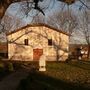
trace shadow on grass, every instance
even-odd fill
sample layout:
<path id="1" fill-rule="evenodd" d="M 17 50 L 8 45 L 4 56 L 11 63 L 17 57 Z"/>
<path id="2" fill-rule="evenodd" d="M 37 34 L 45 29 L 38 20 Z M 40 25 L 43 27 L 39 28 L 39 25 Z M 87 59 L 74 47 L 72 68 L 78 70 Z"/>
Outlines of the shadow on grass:
<path id="1" fill-rule="evenodd" d="M 43 73 L 39 72 L 30 72 L 30 75 L 25 79 L 21 80 L 19 87 L 18 86 L 17 90 L 90 90 L 90 89 L 88 86 L 87 88 L 82 85 L 78 84 L 80 83 L 77 84 L 73 83 L 69 83 L 55 78 L 49 77 L 51 76 L 47 76 Z"/>
<path id="2" fill-rule="evenodd" d="M 2 68 L 0 68 L 0 80 L 1 82 L 3 78 L 11 74 L 12 72 L 6 70 Z"/>

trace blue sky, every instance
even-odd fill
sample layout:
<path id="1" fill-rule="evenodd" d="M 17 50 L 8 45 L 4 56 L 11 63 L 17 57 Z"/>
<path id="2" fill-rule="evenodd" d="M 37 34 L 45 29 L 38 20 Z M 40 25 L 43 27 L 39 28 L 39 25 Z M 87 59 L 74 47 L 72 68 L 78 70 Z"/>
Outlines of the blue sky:
<path id="1" fill-rule="evenodd" d="M 31 16 L 25 17 L 25 16 L 20 9 L 21 9 L 21 7 L 19 3 L 14 3 L 16 4 L 12 4 L 8 9 L 7 12 L 12 15 L 17 17 L 20 18 L 27 23 L 32 21 L 32 17 L 35 16 L 36 9 L 35 11 L 33 8 L 29 14 Z M 43 9 L 45 13 L 45 17 L 49 16 L 47 15 L 52 15 L 54 11 L 55 12 L 58 11 L 62 9 L 61 7 L 64 6 L 64 3 L 61 3 L 55 0 L 55 2 L 52 1 L 54 0 L 51 0 L 51 2 L 50 4 L 48 1 L 48 5 L 45 1 L 44 4 L 44 6 L 42 3 L 41 6 L 43 5 L 44 8 L 47 4 L 47 6 L 49 8 Z M 70 8 L 71 8 L 75 11 L 79 11 L 76 9 L 79 9 L 75 7 L 78 5 L 78 3 L 74 5 L 71 5 Z M 65 5 L 64 9 L 68 6 L 66 5 Z M 80 5 L 81 4 L 79 4 L 79 5 Z M 49 1 L 50 1 L 50 0 L 49 0 Z M 46 3 L 46 4 L 45 4 L 45 3 Z"/>
<path id="2" fill-rule="evenodd" d="M 30 12 L 28 17 L 24 17 L 26 16 L 22 13 L 20 3 L 15 3 L 11 5 L 10 6 L 7 11 L 8 13 L 12 15 L 18 17 L 16 18 L 20 18 L 26 23 L 30 23 L 32 21 L 32 17 L 35 16 L 36 10 L 32 9 L 31 12 Z M 51 15 L 54 13 L 52 12 L 60 11 L 64 5 L 64 3 L 62 3 L 56 0 L 47 0 L 49 2 L 45 2 L 47 1 L 45 0 L 44 1 L 43 3 L 40 3 L 41 8 L 44 7 L 49 7 L 45 9 L 43 9 L 45 13 L 45 17 L 49 16 L 47 15 Z M 73 10 L 73 12 L 74 10 L 77 15 L 79 11 L 78 9 L 80 5 L 81 6 L 80 2 L 76 2 L 75 4 L 68 6 Z M 64 11 L 67 6 L 66 4 L 64 8 Z"/>

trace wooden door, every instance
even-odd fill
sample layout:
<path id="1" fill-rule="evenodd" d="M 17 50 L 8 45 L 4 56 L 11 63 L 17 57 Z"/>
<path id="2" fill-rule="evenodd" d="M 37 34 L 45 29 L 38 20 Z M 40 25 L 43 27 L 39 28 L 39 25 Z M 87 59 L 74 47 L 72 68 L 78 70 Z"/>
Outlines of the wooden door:
<path id="1" fill-rule="evenodd" d="M 43 54 L 43 49 L 40 49 L 36 48 L 38 49 L 33 49 L 33 60 L 39 60 L 41 55 Z"/>

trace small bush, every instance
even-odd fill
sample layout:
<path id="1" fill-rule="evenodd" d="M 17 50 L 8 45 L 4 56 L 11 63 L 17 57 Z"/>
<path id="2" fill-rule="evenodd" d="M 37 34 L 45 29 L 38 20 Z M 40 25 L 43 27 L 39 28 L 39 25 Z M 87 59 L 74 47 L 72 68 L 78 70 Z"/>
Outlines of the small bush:
<path id="1" fill-rule="evenodd" d="M 0 68 L 4 68 L 4 66 L 5 68 L 4 63 L 0 62 Z"/>
<path id="2" fill-rule="evenodd" d="M 13 72 L 11 71 L 14 71 L 14 68 L 12 63 L 10 61 L 8 64 L 7 62 L 6 68 L 5 66 L 6 70 Z"/>

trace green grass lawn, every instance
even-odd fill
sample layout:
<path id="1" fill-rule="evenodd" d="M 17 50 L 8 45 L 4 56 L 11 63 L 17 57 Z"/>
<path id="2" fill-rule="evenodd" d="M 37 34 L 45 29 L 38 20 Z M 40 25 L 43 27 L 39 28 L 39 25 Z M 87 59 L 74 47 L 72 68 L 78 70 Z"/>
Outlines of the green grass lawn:
<path id="1" fill-rule="evenodd" d="M 61 63 L 63 62 L 47 62 L 47 67 L 46 65 L 47 71 L 45 72 L 41 72 L 37 71 L 33 72 L 30 72 L 30 75 L 25 79 L 21 80 L 21 82 L 18 88 L 18 90 L 90 90 L 90 62 L 74 61 L 76 62 Z"/>

